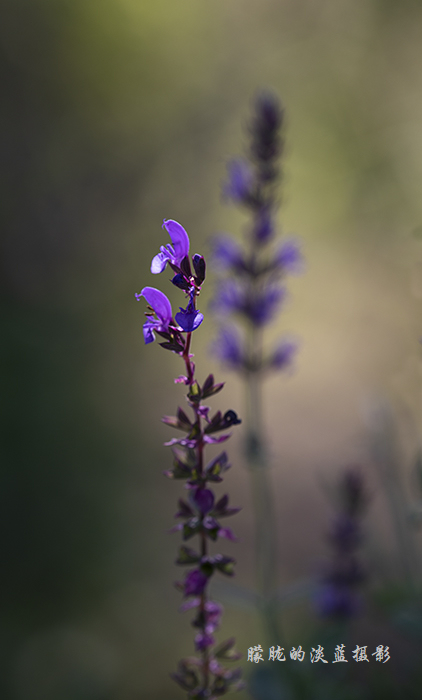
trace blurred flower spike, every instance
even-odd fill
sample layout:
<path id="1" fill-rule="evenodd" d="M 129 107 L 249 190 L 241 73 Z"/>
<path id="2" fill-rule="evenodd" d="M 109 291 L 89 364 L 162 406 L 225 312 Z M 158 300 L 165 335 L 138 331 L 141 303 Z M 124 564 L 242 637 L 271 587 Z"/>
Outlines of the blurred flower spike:
<path id="1" fill-rule="evenodd" d="M 360 611 L 362 607 L 362 599 L 359 589 L 366 578 L 365 570 L 360 561 L 357 552 L 362 540 L 360 519 L 368 501 L 364 479 L 360 469 L 356 467 L 349 467 L 342 475 L 337 489 L 338 505 L 337 515 L 333 518 L 327 539 L 332 550 L 332 557 L 323 574 L 315 598 L 315 607 L 318 614 L 322 617 L 343 620 L 355 617 Z"/>
<path id="2" fill-rule="evenodd" d="M 287 295 L 284 277 L 303 272 L 303 257 L 299 241 L 293 238 L 276 240 L 278 200 L 276 189 L 279 179 L 279 159 L 283 151 L 283 142 L 281 135 L 284 117 L 284 112 L 277 98 L 271 92 L 262 92 L 255 98 L 253 115 L 248 131 L 250 141 L 246 156 L 229 160 L 227 167 L 227 177 L 222 186 L 223 196 L 235 205 L 244 207 L 250 213 L 250 221 L 243 244 L 227 234 L 215 236 L 211 243 L 212 260 L 215 272 L 220 275 L 210 307 L 218 322 L 223 318 L 228 324 L 230 315 L 236 315 L 236 321 L 245 322 L 247 328 L 243 339 L 232 326 L 219 331 L 217 341 L 212 344 L 212 352 L 227 366 L 235 370 L 245 372 L 264 372 L 288 369 L 292 365 L 297 347 L 297 343 L 280 344 L 268 354 L 272 360 L 267 358 L 261 340 L 262 330 L 275 320 Z"/>

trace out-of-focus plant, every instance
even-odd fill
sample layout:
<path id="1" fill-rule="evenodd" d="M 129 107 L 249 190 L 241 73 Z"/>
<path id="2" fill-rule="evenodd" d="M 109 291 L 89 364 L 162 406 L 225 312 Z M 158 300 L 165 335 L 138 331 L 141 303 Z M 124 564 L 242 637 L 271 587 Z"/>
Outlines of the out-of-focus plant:
<path id="1" fill-rule="evenodd" d="M 143 331 L 146 344 L 154 342 L 156 334 L 162 338 L 161 347 L 180 356 L 184 363 L 186 374 L 178 377 L 174 382 L 186 385 L 188 405 L 192 413 L 190 418 L 181 407 L 175 416 L 166 416 L 162 419 L 166 424 L 185 433 L 185 437 L 173 439 L 164 444 L 173 447 L 173 468 L 163 472 L 168 478 L 185 480 L 188 494 L 187 500 L 179 499 L 179 507 L 175 517 L 181 520 L 171 531 L 181 531 L 184 542 L 196 536 L 200 539 L 196 550 L 183 544 L 180 548 L 176 564 L 190 567 L 183 582 L 175 584 L 187 600 L 181 605 L 181 611 L 195 609 L 195 616 L 191 624 L 196 629 L 195 646 L 199 655 L 183 659 L 172 677 L 194 700 L 213 700 L 242 687 L 241 669 L 227 670 L 221 662 L 236 660 L 241 656 L 235 651 L 233 637 L 217 645 L 214 635 L 220 624 L 222 606 L 209 597 L 209 585 L 214 573 L 219 572 L 227 576 L 233 576 L 234 558 L 217 553 L 213 554 L 209 551 L 209 544 L 221 538 L 236 540 L 231 529 L 220 525 L 219 519 L 236 514 L 240 509 L 230 507 L 227 493 L 218 499 L 209 485 L 221 482 L 223 474 L 230 466 L 226 452 L 221 453 L 207 464 L 205 460 L 206 445 L 224 443 L 231 435 L 225 431 L 241 422 L 233 410 L 210 415 L 210 408 L 202 403 L 223 389 L 224 383 L 215 383 L 213 375 L 209 374 L 201 386 L 196 378 L 191 346 L 192 334 L 202 323 L 203 315 L 196 307 L 196 301 L 205 279 L 206 265 L 203 256 L 196 254 L 192 256 L 192 267 L 189 257 L 189 238 L 184 228 L 174 220 L 165 220 L 163 226 L 170 235 L 172 245 L 161 246 L 160 252 L 152 259 L 151 272 L 155 274 L 162 272 L 168 264 L 174 273 L 172 283 L 186 294 L 187 301 L 186 308 L 181 308 L 174 318 L 170 302 L 164 293 L 154 287 L 144 287 L 140 293 L 135 295 L 138 300 L 143 297 L 148 305 Z"/>
<path id="2" fill-rule="evenodd" d="M 362 471 L 356 467 L 350 467 L 342 474 L 337 491 L 338 511 L 332 522 L 327 538 L 332 550 L 332 556 L 322 576 L 315 600 L 316 611 L 323 617 L 341 621 L 346 621 L 356 615 L 362 607 L 362 601 L 359 594 L 359 588 L 366 576 L 364 568 L 358 556 L 357 552 L 362 542 L 362 535 L 360 521 L 368 501 Z"/>
<path id="3" fill-rule="evenodd" d="M 277 585 L 277 554 L 275 513 L 269 476 L 268 437 L 263 420 L 262 390 L 264 379 L 273 373 L 290 367 L 297 349 L 297 342 L 289 337 L 280 338 L 274 347 L 268 349 L 264 341 L 265 330 L 275 319 L 282 306 L 287 293 L 284 280 L 287 275 L 300 272 L 304 264 L 298 242 L 293 239 L 280 240 L 276 235 L 276 216 L 279 205 L 277 190 L 280 178 L 280 160 L 283 150 L 281 134 L 284 118 L 284 112 L 276 96 L 270 93 L 260 93 L 254 102 L 253 115 L 249 128 L 249 146 L 245 157 L 233 159 L 228 164 L 228 177 L 223 187 L 223 195 L 230 202 L 249 213 L 249 221 L 243 243 L 228 235 L 217 235 L 212 242 L 212 261 L 219 278 L 211 304 L 211 308 L 220 322 L 220 329 L 213 347 L 214 354 L 227 367 L 239 373 L 244 381 L 246 396 L 245 441 L 245 458 L 252 481 L 252 491 L 255 498 L 257 587 L 268 634 L 274 639 L 280 640 L 280 631 L 275 610 L 275 593 Z"/>

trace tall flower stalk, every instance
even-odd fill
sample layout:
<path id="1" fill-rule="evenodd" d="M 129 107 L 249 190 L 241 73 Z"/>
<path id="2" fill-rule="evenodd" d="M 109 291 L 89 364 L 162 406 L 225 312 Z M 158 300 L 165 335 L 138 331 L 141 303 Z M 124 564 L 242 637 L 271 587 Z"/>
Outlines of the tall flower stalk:
<path id="1" fill-rule="evenodd" d="M 220 235 L 213 240 L 213 259 L 215 268 L 221 278 L 210 307 L 224 320 L 213 348 L 216 355 L 226 366 L 240 373 L 244 381 L 246 401 L 245 457 L 251 478 L 252 492 L 255 500 L 257 584 L 268 634 L 279 643 L 281 638 L 274 607 L 277 578 L 277 550 L 275 512 L 269 473 L 268 440 L 264 425 L 262 398 L 264 379 L 272 372 L 289 368 L 297 348 L 296 342 L 288 337 L 281 338 L 271 350 L 267 350 L 264 340 L 265 330 L 275 318 L 287 296 L 283 280 L 287 274 L 300 272 L 303 262 L 299 245 L 295 239 L 280 240 L 276 238 L 276 215 L 279 205 L 277 190 L 280 178 L 279 162 L 283 151 L 282 128 L 285 115 L 276 97 L 269 93 L 262 93 L 255 100 L 252 120 L 249 127 L 249 144 L 246 157 L 233 159 L 228 164 L 228 178 L 223 188 L 224 197 L 248 213 L 249 220 L 243 245 L 232 237 Z"/>
<path id="2" fill-rule="evenodd" d="M 185 597 L 180 611 L 196 610 L 192 624 L 196 631 L 195 647 L 199 655 L 183 659 L 172 677 L 188 694 L 188 698 L 213 700 L 241 687 L 241 669 L 227 670 L 221 662 L 239 659 L 239 654 L 234 649 L 234 638 L 217 645 L 214 634 L 220 624 L 222 606 L 210 598 L 209 585 L 215 571 L 232 577 L 235 562 L 232 557 L 210 552 L 209 545 L 221 538 L 237 540 L 231 529 L 220 525 L 219 519 L 236 514 L 241 509 L 230 507 L 227 493 L 217 500 L 209 484 L 222 482 L 222 474 L 230 468 L 225 451 L 206 464 L 205 453 L 206 445 L 223 443 L 230 437 L 229 428 L 241 422 L 234 411 L 218 412 L 210 417 L 210 408 L 202 403 L 221 390 L 225 384 L 215 382 L 211 373 L 200 386 L 197 379 L 191 350 L 192 334 L 202 323 L 203 315 L 195 305 L 205 279 L 206 265 L 202 255 L 192 255 L 192 267 L 189 256 L 189 238 L 184 228 L 174 220 L 165 220 L 163 226 L 169 233 L 172 243 L 161 247 L 160 251 L 153 259 L 150 270 L 154 274 L 160 273 L 169 265 L 174 273 L 172 283 L 186 294 L 187 304 L 174 317 L 170 302 L 164 293 L 153 287 L 145 287 L 135 296 L 139 300 L 143 297 L 148 305 L 143 331 L 146 345 L 153 342 L 157 334 L 162 338 L 161 347 L 180 356 L 186 372 L 174 381 L 185 385 L 190 416 L 179 406 L 176 416 L 166 416 L 162 419 L 166 424 L 185 433 L 185 437 L 173 439 L 166 443 L 173 450 L 173 468 L 163 472 L 168 478 L 186 480 L 187 499 L 179 499 L 176 518 L 182 520 L 171 531 L 181 531 L 183 542 L 198 537 L 196 549 L 181 544 L 176 565 L 192 567 L 186 573 L 184 581 L 175 584 Z"/>

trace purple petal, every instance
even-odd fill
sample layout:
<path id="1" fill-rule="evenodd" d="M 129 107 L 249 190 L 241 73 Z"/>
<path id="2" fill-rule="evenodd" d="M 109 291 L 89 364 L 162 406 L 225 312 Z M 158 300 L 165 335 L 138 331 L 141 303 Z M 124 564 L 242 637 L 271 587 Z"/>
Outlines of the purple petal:
<path id="1" fill-rule="evenodd" d="M 197 597 L 198 598 L 193 598 L 189 600 L 184 602 L 179 608 L 179 612 L 184 612 L 195 607 L 197 607 L 200 605 L 201 599 Z"/>
<path id="2" fill-rule="evenodd" d="M 209 489 L 198 488 L 190 493 L 190 499 L 198 510 L 204 515 L 210 511 L 211 511 L 214 505 L 214 496 L 213 492 Z"/>
<path id="3" fill-rule="evenodd" d="M 156 328 L 158 324 L 153 321 L 148 320 L 144 323 L 143 327 L 143 331 L 144 339 L 145 344 L 149 344 L 155 340 L 155 335 L 153 331 L 154 327 Z"/>
<path id="4" fill-rule="evenodd" d="M 242 367 L 244 359 L 244 355 L 242 345 L 244 342 L 236 326 L 225 326 L 220 329 L 217 339 L 212 343 L 211 352 L 222 362 L 232 369 L 237 369 Z"/>
<path id="5" fill-rule="evenodd" d="M 177 222 L 173 220 L 163 220 L 163 226 L 167 231 L 173 243 L 175 256 L 176 264 L 180 264 L 183 258 L 189 254 L 189 238 L 187 233 L 183 227 Z"/>
<path id="6" fill-rule="evenodd" d="M 204 435 L 203 441 L 206 443 L 211 444 L 219 444 L 225 441 L 231 437 L 231 433 L 229 434 L 221 435 L 217 437 L 210 435 Z"/>
<path id="7" fill-rule="evenodd" d="M 165 252 L 159 252 L 153 259 L 151 263 L 151 273 L 156 274 L 162 273 L 166 266 L 168 261 L 171 260 L 171 256 Z"/>
<path id="8" fill-rule="evenodd" d="M 184 585 L 185 596 L 194 595 L 201 595 L 206 587 L 208 581 L 208 577 L 204 573 L 198 569 L 196 569 L 189 572 L 186 577 Z"/>
<path id="9" fill-rule="evenodd" d="M 172 317 L 172 310 L 170 302 L 164 293 L 157 289 L 152 287 L 144 287 L 141 292 L 141 295 L 145 298 L 147 302 L 153 309 L 164 326 L 167 326 Z"/>
<path id="10" fill-rule="evenodd" d="M 214 645 L 215 641 L 214 637 L 210 634 L 205 633 L 201 632 L 195 636 L 195 645 L 197 651 L 203 651 L 209 647 Z"/>
<path id="11" fill-rule="evenodd" d="M 300 244 L 298 240 L 292 238 L 283 242 L 276 253 L 275 258 L 278 264 L 283 270 L 292 274 L 299 274 L 303 272 L 304 266 L 304 259 L 300 248 Z"/>
<path id="12" fill-rule="evenodd" d="M 220 271 L 227 270 L 225 269 L 236 267 L 242 263 L 242 251 L 239 244 L 232 237 L 221 235 L 215 237 L 212 242 L 213 248 L 212 252 L 214 261 Z"/>
<path id="13" fill-rule="evenodd" d="M 274 351 L 271 361 L 271 366 L 276 369 L 282 370 L 290 367 L 298 348 L 298 343 L 292 339 L 284 339 L 279 342 Z"/>
<path id="14" fill-rule="evenodd" d="M 232 541 L 238 541 L 238 539 L 234 534 L 230 528 L 220 528 L 218 532 L 219 537 L 222 537 Z"/>
<path id="15" fill-rule="evenodd" d="M 204 317 L 202 313 L 197 310 L 188 311 L 181 308 L 179 313 L 176 314 L 175 319 L 179 326 L 186 332 L 191 332 L 197 329 L 202 322 Z"/>
<path id="16" fill-rule="evenodd" d="M 252 169 L 248 162 L 244 159 L 232 159 L 227 165 L 228 175 L 228 180 L 223 186 L 223 194 L 236 202 L 243 202 L 248 200 L 252 192 L 254 181 L 254 177 Z"/>

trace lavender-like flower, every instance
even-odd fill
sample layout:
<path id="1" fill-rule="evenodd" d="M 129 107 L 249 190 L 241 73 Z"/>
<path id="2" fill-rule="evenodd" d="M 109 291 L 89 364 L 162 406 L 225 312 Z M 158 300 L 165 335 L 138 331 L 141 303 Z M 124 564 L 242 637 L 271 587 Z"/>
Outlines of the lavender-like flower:
<path id="1" fill-rule="evenodd" d="M 187 500 L 179 499 L 179 508 L 175 517 L 181 521 L 171 531 L 181 531 L 184 542 L 198 536 L 200 545 L 195 549 L 182 544 L 175 564 L 189 567 L 183 582 L 175 584 L 186 598 L 180 610 L 196 609 L 192 625 L 196 628 L 195 647 L 200 656 L 182 660 L 176 673 L 170 675 L 188 694 L 189 698 L 214 700 L 230 691 L 242 688 L 240 669 L 229 671 L 220 662 L 236 660 L 240 655 L 234 651 L 234 639 L 230 639 L 217 646 L 214 634 L 220 623 L 222 607 L 209 598 L 208 586 L 214 573 L 219 572 L 227 576 L 233 575 L 234 559 L 222 554 L 209 554 L 209 543 L 221 538 L 237 540 L 231 529 L 220 525 L 220 519 L 236 514 L 240 509 L 228 507 L 229 499 L 227 493 L 217 500 L 214 492 L 208 484 L 221 482 L 223 473 L 229 469 L 227 454 L 223 452 L 206 464 L 204 452 L 207 444 L 216 444 L 226 441 L 231 435 L 225 431 L 241 422 L 232 409 L 222 414 L 219 410 L 211 417 L 209 408 L 202 403 L 221 390 L 225 384 L 216 384 L 211 373 L 200 386 L 195 377 L 195 367 L 190 350 L 192 334 L 203 321 L 203 315 L 196 307 L 196 300 L 205 279 L 206 267 L 204 258 L 197 254 L 192 256 L 193 272 L 189 258 L 189 238 L 184 228 L 174 220 L 165 220 L 163 225 L 169 233 L 173 245 L 162 246 L 152 262 L 151 273 L 161 273 L 168 263 L 175 273 L 172 283 L 187 294 L 188 302 L 173 318 L 171 305 L 164 293 L 152 287 L 144 287 L 140 294 L 135 295 L 138 300 L 143 296 L 149 305 L 143 329 L 145 344 L 153 342 L 156 334 L 163 338 L 162 347 L 179 355 L 184 361 L 186 373 L 174 380 L 187 386 L 187 401 L 192 413 L 191 418 L 179 407 L 176 416 L 165 416 L 162 421 L 186 434 L 181 438 L 174 438 L 165 444 L 173 447 L 173 468 L 164 472 L 168 478 L 186 480 Z"/>
<path id="2" fill-rule="evenodd" d="M 332 550 L 332 558 L 321 578 L 321 582 L 315 598 L 315 606 L 318 614 L 324 617 L 341 620 L 349 619 L 358 613 L 362 605 L 359 588 L 366 577 L 365 571 L 357 555 L 357 551 L 362 541 L 360 519 L 368 500 L 362 474 L 357 467 L 349 467 L 341 478 L 339 486 L 339 511 L 333 520 L 328 535 L 328 540 Z"/>
<path id="3" fill-rule="evenodd" d="M 281 134 L 284 118 L 284 112 L 277 98 L 272 93 L 260 93 L 255 100 L 252 119 L 248 129 L 249 143 L 246 156 L 230 160 L 227 170 L 227 179 L 223 186 L 224 198 L 243 208 L 250 217 L 243 243 L 227 235 L 217 235 L 212 242 L 212 259 L 219 278 L 210 307 L 221 325 L 212 347 L 213 354 L 227 367 L 238 372 L 245 381 L 246 397 L 245 456 L 250 472 L 256 507 L 256 536 L 257 584 L 262 597 L 261 606 L 270 638 L 281 643 L 273 601 L 277 584 L 276 575 L 277 548 L 275 539 L 276 527 L 271 483 L 266 468 L 268 464 L 266 449 L 267 440 L 262 423 L 262 381 L 270 373 L 291 368 L 297 349 L 297 342 L 291 337 L 281 337 L 272 349 L 265 346 L 265 329 L 275 320 L 287 296 L 285 278 L 302 270 L 303 259 L 299 243 L 294 239 L 276 240 L 277 227 L 276 216 L 279 204 L 277 193 L 280 172 L 279 161 L 283 151 Z"/>
<path id="4" fill-rule="evenodd" d="M 223 194 L 235 204 L 245 207 L 250 212 L 251 220 L 244 246 L 228 235 L 217 235 L 212 242 L 212 255 L 215 269 L 221 276 L 210 308 L 220 320 L 235 314 L 237 320 L 246 322 L 248 339 L 244 344 L 243 352 L 236 353 L 236 362 L 230 347 L 224 344 L 219 349 L 217 342 L 212 346 L 219 358 L 232 368 L 237 370 L 264 374 L 269 370 L 288 369 L 295 356 L 293 339 L 289 338 L 289 352 L 284 354 L 283 361 L 273 361 L 274 356 L 279 356 L 279 345 L 267 355 L 263 354 L 261 338 L 263 329 L 274 320 L 280 310 L 287 293 L 283 280 L 286 275 L 300 273 L 303 267 L 303 258 L 298 241 L 293 238 L 278 242 L 274 240 L 276 229 L 276 215 L 278 207 L 276 188 L 279 176 L 278 161 L 283 149 L 283 142 L 280 136 L 284 113 L 276 97 L 270 93 L 261 93 L 255 101 L 253 119 L 249 129 L 251 141 L 247 158 L 232 159 L 228 165 L 228 178 L 223 187 Z"/>

